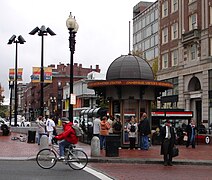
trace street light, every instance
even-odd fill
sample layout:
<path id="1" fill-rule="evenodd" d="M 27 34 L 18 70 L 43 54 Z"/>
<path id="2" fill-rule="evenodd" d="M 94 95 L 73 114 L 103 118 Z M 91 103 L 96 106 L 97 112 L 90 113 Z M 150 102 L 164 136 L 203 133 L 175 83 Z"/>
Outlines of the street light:
<path id="1" fill-rule="evenodd" d="M 73 121 L 73 103 L 71 101 L 73 94 L 73 56 L 75 49 L 75 44 L 76 42 L 75 37 L 79 27 L 77 21 L 76 23 L 75 16 L 73 19 L 71 12 L 69 16 L 69 17 L 66 21 L 66 25 L 69 31 L 69 46 L 71 54 L 70 57 L 70 81 L 69 88 L 70 86 L 69 103 L 69 118 L 72 123 Z"/>
<path id="2" fill-rule="evenodd" d="M 11 127 L 11 125 L 12 111 L 13 110 L 12 105 L 12 94 L 14 86 L 14 81 L 9 80 L 9 84 L 10 94 L 10 123 L 9 121 Z"/>
<path id="3" fill-rule="evenodd" d="M 17 69 L 18 64 L 17 66 L 18 49 L 18 43 L 23 44 L 26 42 L 22 36 L 20 34 L 16 40 L 16 35 L 14 35 L 9 39 L 8 43 L 9 45 L 13 43 L 17 44 L 16 45 L 16 49 L 15 62 L 15 76 L 14 80 L 15 84 L 15 105 L 14 110 L 15 112 L 14 117 L 15 115 L 14 120 L 14 126 L 17 126 L 17 113 L 18 105 L 17 90 L 18 90 L 17 87 L 17 83 L 18 71 L 17 73 L 18 69 L 17 71 L 18 67 Z M 11 124 L 11 121 L 10 122 Z"/>
<path id="4" fill-rule="evenodd" d="M 44 46 L 43 48 L 44 40 L 44 36 L 48 36 L 46 35 L 49 34 L 52 36 L 57 35 L 49 28 L 46 29 L 44 25 L 42 26 L 41 27 L 41 28 L 36 27 L 28 34 L 32 35 L 36 35 L 34 34 L 38 33 L 38 36 L 41 36 L 41 59 L 40 76 L 40 85 L 41 89 L 40 98 L 40 115 L 43 116 L 44 108 L 44 103 L 43 99 L 44 95 L 43 91 L 44 85 L 44 71 L 43 62 L 44 64 L 43 56 L 43 52 Z"/>

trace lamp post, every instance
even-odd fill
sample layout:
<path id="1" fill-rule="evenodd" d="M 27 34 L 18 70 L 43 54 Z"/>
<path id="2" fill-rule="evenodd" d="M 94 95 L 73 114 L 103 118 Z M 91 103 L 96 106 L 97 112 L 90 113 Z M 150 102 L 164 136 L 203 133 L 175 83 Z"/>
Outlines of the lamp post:
<path id="1" fill-rule="evenodd" d="M 70 56 L 70 81 L 69 88 L 70 86 L 69 103 L 69 118 L 72 123 L 73 121 L 73 104 L 71 100 L 73 95 L 73 57 L 75 50 L 75 44 L 76 42 L 75 37 L 79 27 L 77 21 L 76 23 L 75 16 L 73 19 L 71 12 L 69 16 L 69 17 L 66 21 L 66 25 L 69 31 L 69 46 L 71 55 Z"/>
<path id="2" fill-rule="evenodd" d="M 17 88 L 17 84 L 18 70 L 17 65 L 18 67 L 17 63 L 18 51 L 18 43 L 23 44 L 26 42 L 22 36 L 20 34 L 16 40 L 16 35 L 14 35 L 9 39 L 8 43 L 9 45 L 13 43 L 17 44 L 16 45 L 15 61 L 15 75 L 14 79 L 15 85 L 15 105 L 14 110 L 15 112 L 14 117 L 15 115 L 14 120 L 14 126 L 17 126 L 17 113 L 18 105 L 17 90 L 18 90 Z M 11 121 L 10 122 L 11 124 Z"/>
<path id="3" fill-rule="evenodd" d="M 28 34 L 33 35 L 35 35 L 38 31 L 38 36 L 41 36 L 41 59 L 40 76 L 40 90 L 41 88 L 40 97 L 40 115 L 43 116 L 44 108 L 44 99 L 43 101 L 44 93 L 43 91 L 44 87 L 44 68 L 43 64 L 44 64 L 43 56 L 43 52 L 44 46 L 43 48 L 44 42 L 44 36 L 48 36 L 46 35 L 49 34 L 52 36 L 56 35 L 48 26 L 47 30 L 44 25 L 42 26 L 40 27 L 42 28 L 35 27 L 37 28 L 35 28 Z"/>
<path id="4" fill-rule="evenodd" d="M 10 95 L 10 126 L 11 126 L 12 112 L 12 94 L 14 86 L 14 81 L 11 81 L 10 79 L 9 83 Z"/>

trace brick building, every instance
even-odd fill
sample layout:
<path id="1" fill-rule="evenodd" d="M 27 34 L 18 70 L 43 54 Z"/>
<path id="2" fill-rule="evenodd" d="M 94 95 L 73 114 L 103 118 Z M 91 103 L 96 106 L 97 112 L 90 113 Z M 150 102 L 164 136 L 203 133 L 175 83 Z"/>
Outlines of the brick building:
<path id="1" fill-rule="evenodd" d="M 45 83 L 44 86 L 44 110 L 45 114 L 60 116 L 62 115 L 63 99 L 63 87 L 68 85 L 69 87 L 70 77 L 70 65 L 68 64 L 66 65 L 61 63 L 55 67 L 55 65 L 50 65 L 47 67 L 52 67 L 52 83 Z M 40 105 L 40 83 L 33 83 L 31 82 L 26 85 L 26 87 L 24 91 L 24 98 L 23 96 L 24 101 L 22 109 L 26 108 L 25 109 L 24 111 L 27 119 L 33 120 L 39 115 Z M 98 65 L 94 68 L 93 69 L 91 65 L 89 68 L 84 68 L 83 69 L 82 64 L 74 63 L 74 70 L 73 68 L 74 74 L 74 79 L 73 81 L 75 82 L 81 79 L 85 79 L 86 78 L 88 73 L 93 71 L 98 72 L 100 72 L 99 65 Z"/>
<path id="2" fill-rule="evenodd" d="M 156 1 L 145 9 L 135 14 L 135 7 L 133 10 L 135 16 L 133 20 L 134 25 L 133 36 L 134 34 L 133 47 L 136 50 L 141 49 L 141 51 L 146 51 L 146 45 L 151 44 L 151 38 L 149 41 L 146 36 L 143 37 L 142 34 L 147 35 L 147 34 L 154 35 L 152 29 L 148 32 L 144 29 L 151 25 L 150 20 L 152 23 L 151 11 L 153 8 L 158 9 L 158 33 L 158 55 L 158 71 L 157 76 L 158 80 L 165 80 L 174 84 L 174 88 L 173 89 L 165 91 L 160 98 L 160 108 L 180 108 L 193 111 L 194 118 L 197 122 L 197 125 L 203 122 L 207 127 L 212 121 L 212 41 L 212 0 L 160 0 Z M 141 26 L 143 22 L 148 23 L 145 28 Z M 146 56 L 148 62 L 152 61 Z M 142 37 L 140 41 L 137 40 L 140 36 Z M 134 7 L 142 4 L 142 1 Z"/>

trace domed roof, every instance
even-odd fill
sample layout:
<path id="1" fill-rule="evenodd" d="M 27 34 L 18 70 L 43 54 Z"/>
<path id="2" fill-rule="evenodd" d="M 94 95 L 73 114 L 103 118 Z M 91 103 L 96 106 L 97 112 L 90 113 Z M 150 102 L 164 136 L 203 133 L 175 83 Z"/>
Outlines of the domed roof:
<path id="1" fill-rule="evenodd" d="M 135 79 L 150 80 L 154 80 L 154 77 L 153 72 L 150 66 L 147 62 L 147 61 L 137 56 L 129 55 L 121 55 L 121 56 L 114 60 L 110 65 L 107 71 L 106 80 L 128 79 Z"/>

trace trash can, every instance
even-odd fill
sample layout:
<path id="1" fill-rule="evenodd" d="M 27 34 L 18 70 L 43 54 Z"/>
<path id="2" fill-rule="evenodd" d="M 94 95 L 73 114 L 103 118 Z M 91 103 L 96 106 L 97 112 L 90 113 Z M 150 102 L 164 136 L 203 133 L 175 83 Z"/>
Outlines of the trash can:
<path id="1" fill-rule="evenodd" d="M 28 139 L 27 143 L 35 143 L 36 133 L 36 131 L 30 131 L 29 129 L 28 134 Z"/>
<path id="2" fill-rule="evenodd" d="M 106 136 L 106 156 L 109 157 L 118 157 L 119 155 L 120 138 L 120 135 L 114 134 L 108 134 L 110 135 Z"/>

